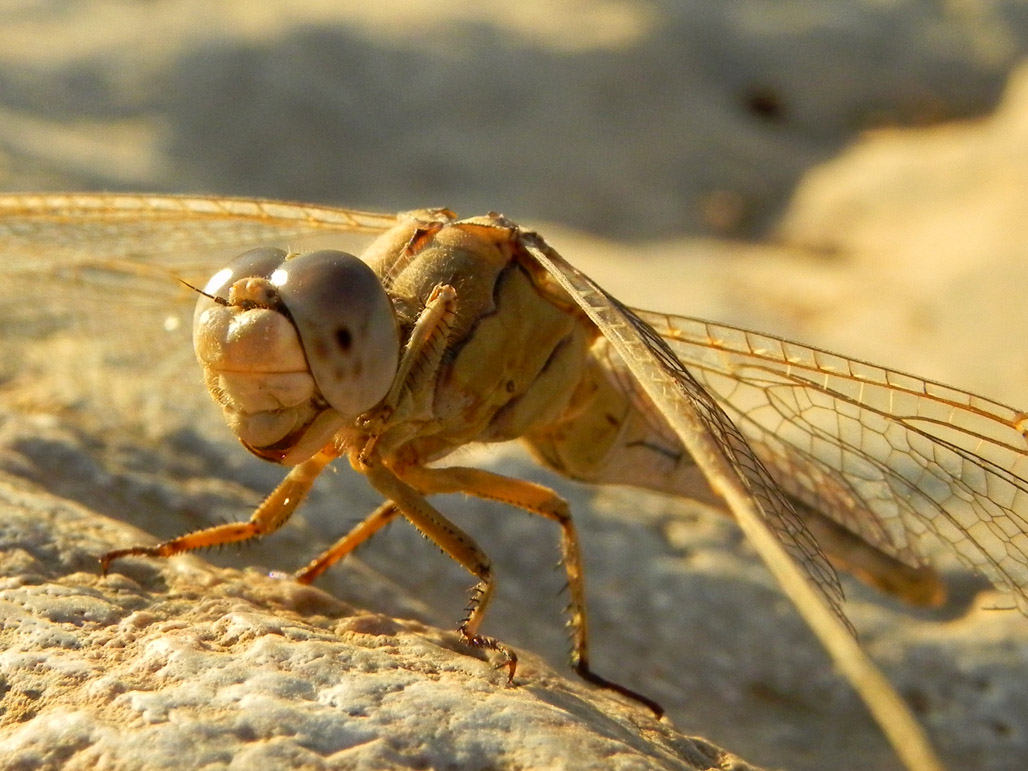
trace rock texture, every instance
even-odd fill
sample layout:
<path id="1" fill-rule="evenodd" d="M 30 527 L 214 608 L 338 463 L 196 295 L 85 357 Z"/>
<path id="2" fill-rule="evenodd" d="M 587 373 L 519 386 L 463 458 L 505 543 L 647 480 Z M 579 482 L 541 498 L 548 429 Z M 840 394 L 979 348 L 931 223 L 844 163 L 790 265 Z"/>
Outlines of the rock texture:
<path id="1" fill-rule="evenodd" d="M 859 0 L 714 3 L 612 2 L 433 4 L 432 13 L 404 3 L 271 2 L 156 0 L 143 4 L 21 2 L 0 30 L 0 180 L 5 188 L 118 188 L 272 195 L 389 210 L 444 203 L 467 213 L 493 208 L 538 223 L 561 252 L 630 304 L 753 326 L 1028 406 L 1028 323 L 1024 316 L 1027 75 L 1012 69 L 1028 47 L 1024 4 Z M 0 765 L 75 764 L 126 769 L 203 758 L 240 766 L 396 765 L 567 765 L 619 757 L 627 767 L 721 760 L 634 709 L 567 678 L 554 527 L 499 507 L 446 496 L 439 504 L 494 557 L 500 587 L 485 628 L 518 649 L 523 662 L 516 690 L 445 631 L 460 615 L 470 579 L 400 522 L 308 590 L 263 575 L 296 569 L 378 502 L 345 469 L 324 479 L 300 517 L 260 545 L 163 563 L 129 560 L 105 580 L 95 575 L 95 554 L 247 514 L 282 472 L 248 459 L 216 422 L 188 421 L 176 432 L 135 433 L 162 415 L 192 413 L 189 351 L 149 363 L 146 412 L 128 414 L 120 401 L 59 406 L 16 379 L 0 382 L 0 456 L 4 593 Z M 896 769 L 895 756 L 730 524 L 703 507 L 630 492 L 584 490 L 545 474 L 515 453 L 492 450 L 460 460 L 553 485 L 570 500 L 584 541 L 596 670 L 665 703 L 673 722 L 764 766 L 794 769 Z M 1019 769 L 1028 755 L 1028 623 L 972 577 L 943 560 L 953 597 L 940 611 L 913 613 L 849 582 L 847 609 L 865 644 L 916 710 L 950 768 Z M 107 371 L 71 366 L 81 346 L 40 353 L 55 374 L 114 385 Z M 45 279 L 17 292 L 0 283 L 0 324 L 13 309 L 55 300 Z M 96 304 L 97 332 L 114 303 L 145 309 L 148 296 L 126 291 Z M 903 129 L 902 125 L 989 113 L 1003 94 L 995 116 Z M 126 355 L 119 377 L 139 373 Z"/>
<path id="2" fill-rule="evenodd" d="M 453 633 L 356 609 L 321 591 L 252 572 L 213 567 L 195 559 L 129 566 L 104 578 L 97 575 L 95 555 L 113 541 L 146 538 L 144 534 L 59 499 L 6 484 L 0 485 L 0 619 L 0 673 L 3 695 L 0 710 L 0 766 L 6 769 L 75 769 L 290 768 L 299 769 L 480 768 L 749 769 L 754 767 L 703 740 L 686 737 L 642 710 L 563 678 L 532 655 L 524 656 L 514 688 L 488 662 L 464 649 Z"/>

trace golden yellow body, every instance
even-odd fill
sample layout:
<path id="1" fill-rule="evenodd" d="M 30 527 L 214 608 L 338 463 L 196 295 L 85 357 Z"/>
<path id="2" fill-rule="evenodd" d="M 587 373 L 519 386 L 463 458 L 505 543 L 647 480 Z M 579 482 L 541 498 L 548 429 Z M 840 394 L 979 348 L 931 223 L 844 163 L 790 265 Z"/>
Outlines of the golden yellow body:
<path id="1" fill-rule="evenodd" d="M 285 244 L 294 238 L 374 234 L 377 238 L 361 256 L 389 317 L 369 339 L 390 341 L 392 351 L 373 344 L 336 367 L 328 355 L 332 337 L 300 351 L 304 329 L 288 330 L 286 318 L 255 322 L 269 337 L 261 345 L 220 351 L 248 326 L 229 315 L 196 346 L 208 386 L 240 440 L 258 456 L 294 467 L 247 522 L 207 528 L 151 547 L 121 548 L 102 557 L 103 567 L 127 555 L 165 556 L 271 533 L 289 519 L 326 465 L 343 455 L 384 496 L 385 503 L 296 575 L 307 583 L 399 515 L 403 515 L 478 579 L 466 617 L 458 627 L 465 642 L 494 650 L 513 678 L 515 653 L 478 631 L 494 587 L 489 559 L 473 541 L 426 501 L 430 494 L 459 492 L 512 504 L 555 521 L 561 529 L 563 561 L 568 573 L 574 666 L 585 678 L 659 709 L 658 704 L 591 673 L 579 542 L 565 502 L 544 487 L 471 468 L 432 465 L 462 444 L 521 438 L 541 461 L 569 477 L 595 483 L 622 483 L 716 502 L 728 510 L 911 768 L 939 767 L 910 711 L 846 630 L 834 563 L 912 602 L 936 603 L 943 588 L 925 560 L 926 544 L 940 542 L 1028 609 L 1028 447 L 1024 413 L 977 395 L 768 335 L 692 318 L 628 309 L 556 253 L 544 240 L 497 215 L 461 220 L 443 209 L 388 215 L 262 200 L 123 195 L 0 196 L 0 226 L 9 276 L 27 275 L 37 286 L 40 253 L 72 278 L 98 279 L 106 299 L 124 281 L 152 280 L 164 288 L 174 276 L 196 281 L 212 267 L 206 247 Z M 273 312 L 275 290 L 262 278 L 217 305 Z M 352 410 L 327 394 L 374 366 L 374 385 L 354 390 Z M 366 332 L 357 325 L 335 340 L 343 348 Z M 248 351 L 278 351 L 258 366 Z M 342 378 L 326 386 L 318 367 Z"/>
<path id="2" fill-rule="evenodd" d="M 555 520 L 562 528 L 562 553 L 569 580 L 574 667 L 586 679 L 641 701 L 659 713 L 662 709 L 649 699 L 592 673 L 588 663 L 588 633 L 579 542 L 565 502 L 547 488 L 476 469 L 460 467 L 433 468 L 430 464 L 465 444 L 522 439 L 541 461 L 564 475 L 588 482 L 619 483 L 711 500 L 715 498 L 678 434 L 612 348 L 611 341 L 528 250 L 519 228 L 496 214 L 460 221 L 446 210 L 424 210 L 407 215 L 377 238 L 362 255 L 389 297 L 402 351 L 390 391 L 373 409 L 344 419 L 324 404 L 304 367 L 298 340 L 283 316 L 269 311 L 255 329 L 256 345 L 238 333 L 241 352 L 221 351 L 222 339 L 207 340 L 197 349 L 210 391 L 236 430 L 248 406 L 237 402 L 229 385 L 244 377 L 247 385 L 236 390 L 240 401 L 257 400 L 257 411 L 268 408 L 258 383 L 263 379 L 303 380 L 304 386 L 278 389 L 285 393 L 312 391 L 302 410 L 309 433 L 299 429 L 267 447 L 243 441 L 258 456 L 296 466 L 246 523 L 219 525 L 152 546 L 121 549 L 105 554 L 103 565 L 126 555 L 168 556 L 188 550 L 253 538 L 276 530 L 293 514 L 326 464 L 343 455 L 387 499 L 384 504 L 295 576 L 308 583 L 401 513 L 479 580 L 459 630 L 466 643 L 497 650 L 512 679 L 517 655 L 498 641 L 478 633 L 494 584 L 489 558 L 471 538 L 424 499 L 429 494 L 459 492 L 504 502 Z M 813 532 L 830 558 L 876 584 L 917 602 L 936 601 L 942 590 L 931 569 L 907 566 L 797 499 L 793 503 L 802 533 Z M 262 304 L 274 288 L 241 281 L 232 303 Z M 270 359 L 240 374 L 240 363 L 267 349 Z M 798 555 L 810 570 L 820 549 Z M 332 437 L 311 445 L 311 435 Z"/>

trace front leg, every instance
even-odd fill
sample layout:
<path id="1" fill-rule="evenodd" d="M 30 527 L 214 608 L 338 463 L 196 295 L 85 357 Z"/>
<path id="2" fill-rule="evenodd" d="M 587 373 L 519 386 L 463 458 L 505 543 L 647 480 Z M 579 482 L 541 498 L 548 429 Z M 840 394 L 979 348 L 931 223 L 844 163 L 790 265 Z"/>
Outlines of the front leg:
<path id="1" fill-rule="evenodd" d="M 419 396 L 430 394 L 443 357 L 456 315 L 457 292 L 449 285 L 439 283 L 432 291 L 416 321 L 403 351 L 392 386 L 380 404 L 361 417 L 358 422 L 360 429 L 369 438 L 362 452 L 366 458 L 374 449 L 378 437 L 390 427 L 403 422 L 416 407 Z"/>
<path id="2" fill-rule="evenodd" d="M 330 547 L 312 560 L 301 570 L 294 573 L 294 579 L 301 584 L 310 584 L 325 572 L 328 568 L 348 555 L 399 515 L 400 511 L 392 501 L 387 501 L 380 506 Z"/>
<path id="3" fill-rule="evenodd" d="M 224 524 L 192 532 L 150 547 L 138 546 L 113 550 L 100 557 L 101 572 L 106 575 L 113 561 L 128 556 L 166 557 L 196 549 L 249 540 L 275 531 L 289 519 L 309 492 L 314 482 L 323 469 L 339 455 L 338 451 L 330 445 L 308 460 L 294 467 L 285 478 L 254 512 L 248 522 Z"/>

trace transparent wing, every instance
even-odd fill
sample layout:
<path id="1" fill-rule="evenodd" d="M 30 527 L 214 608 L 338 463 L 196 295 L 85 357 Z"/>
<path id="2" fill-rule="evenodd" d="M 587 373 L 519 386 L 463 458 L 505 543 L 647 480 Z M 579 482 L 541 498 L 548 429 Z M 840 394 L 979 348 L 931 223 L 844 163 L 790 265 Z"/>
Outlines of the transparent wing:
<path id="1" fill-rule="evenodd" d="M 998 586 L 1011 591 L 1023 611 L 1028 609 L 1028 448 L 1025 413 L 960 390 L 767 335 L 689 318 L 635 311 L 662 339 L 702 386 L 715 397 L 782 488 L 883 551 L 910 564 L 921 564 L 932 541 L 941 542 Z"/>
<path id="2" fill-rule="evenodd" d="M 178 280 L 200 286 L 233 255 L 258 244 L 300 249 L 329 245 L 358 252 L 353 234 L 375 234 L 395 223 L 397 217 L 261 200 L 192 197 L 72 194 L 0 196 L 0 330 L 0 393 L 24 409 L 39 404 L 49 410 L 72 408 L 91 418 L 119 425 L 131 422 L 156 435 L 196 421 L 197 411 L 208 407 L 191 354 L 190 333 L 195 294 Z"/>
<path id="3" fill-rule="evenodd" d="M 732 420 L 675 355 L 654 329 L 553 251 L 535 233 L 525 233 L 522 238 L 533 257 L 555 277 L 590 316 L 619 353 L 637 381 L 665 413 L 663 417 L 676 431 L 717 492 L 722 482 L 720 476 L 727 474 L 741 485 L 765 525 L 795 561 L 802 566 L 824 600 L 840 619 L 846 620 L 841 608 L 842 590 L 834 569 L 782 491 Z M 725 462 L 724 470 L 709 472 L 704 463 L 705 456 L 720 455 Z M 692 446 L 698 432 L 703 443 L 711 439 L 711 446 Z M 683 423 L 691 412 L 696 419 L 694 424 Z M 660 394 L 650 391 L 655 386 Z"/>
<path id="4" fill-rule="evenodd" d="M 840 610 L 841 592 L 831 566 L 760 458 L 760 443 L 756 453 L 747 437 L 752 431 L 740 431 L 729 413 L 704 389 L 706 378 L 693 376 L 679 355 L 679 339 L 673 336 L 670 320 L 629 310 L 566 261 L 534 233 L 522 233 L 521 242 L 528 253 L 563 287 L 601 330 L 670 427 L 675 431 L 713 488 L 724 499 L 748 539 L 850 683 L 857 691 L 908 768 L 933 769 L 943 768 L 915 717 L 883 674 L 860 647 Z"/>

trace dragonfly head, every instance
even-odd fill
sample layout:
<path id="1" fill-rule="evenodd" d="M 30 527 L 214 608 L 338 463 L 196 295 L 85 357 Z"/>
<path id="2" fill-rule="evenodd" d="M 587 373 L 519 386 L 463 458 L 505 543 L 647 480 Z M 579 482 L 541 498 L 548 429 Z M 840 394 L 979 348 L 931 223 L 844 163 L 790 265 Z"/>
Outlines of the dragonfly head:
<path id="1" fill-rule="evenodd" d="M 193 346 L 204 373 L 205 382 L 228 423 L 246 447 L 260 457 L 288 465 L 298 464 L 320 450 L 343 427 L 384 399 L 397 372 L 399 353 L 398 329 L 391 301 L 371 268 L 352 255 L 330 249 L 293 256 L 280 249 L 262 248 L 243 253 L 211 278 L 203 290 L 194 315 Z"/>

